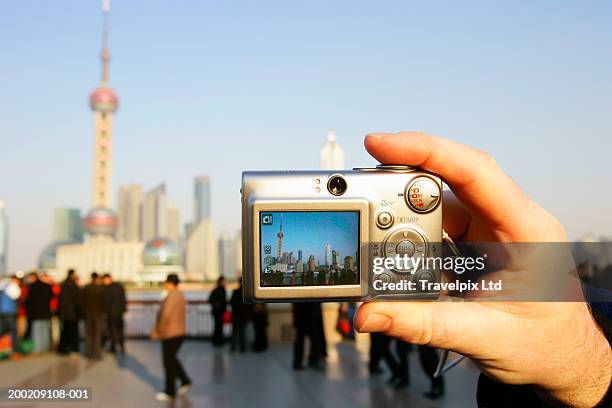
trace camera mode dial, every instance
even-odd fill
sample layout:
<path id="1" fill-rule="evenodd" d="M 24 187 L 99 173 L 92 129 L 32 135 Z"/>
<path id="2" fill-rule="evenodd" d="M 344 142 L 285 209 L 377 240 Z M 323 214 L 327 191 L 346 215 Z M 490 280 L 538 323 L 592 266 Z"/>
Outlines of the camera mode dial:
<path id="1" fill-rule="evenodd" d="M 425 213 L 434 209 L 439 203 L 441 196 L 441 192 L 437 183 L 430 178 L 421 176 L 416 178 L 408 184 L 405 193 L 405 197 L 408 205 L 415 211 L 421 213 Z"/>

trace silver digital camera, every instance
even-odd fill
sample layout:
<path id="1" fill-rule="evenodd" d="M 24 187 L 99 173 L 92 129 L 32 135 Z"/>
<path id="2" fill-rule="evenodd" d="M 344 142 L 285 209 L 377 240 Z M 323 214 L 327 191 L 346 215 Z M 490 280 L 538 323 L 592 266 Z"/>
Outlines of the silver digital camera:
<path id="1" fill-rule="evenodd" d="M 336 301 L 376 299 L 395 300 L 437 298 L 440 294 L 435 283 L 440 281 L 440 269 L 434 261 L 432 268 L 417 260 L 441 256 L 442 228 L 442 181 L 437 175 L 413 167 L 396 165 L 380 165 L 375 168 L 360 168 L 344 171 L 249 171 L 242 174 L 242 231 L 244 299 L 248 302 Z"/>

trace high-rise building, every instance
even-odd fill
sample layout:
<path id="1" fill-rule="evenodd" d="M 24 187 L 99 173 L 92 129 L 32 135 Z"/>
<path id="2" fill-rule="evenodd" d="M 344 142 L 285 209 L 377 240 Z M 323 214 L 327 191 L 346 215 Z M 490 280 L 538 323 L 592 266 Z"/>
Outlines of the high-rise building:
<path id="1" fill-rule="evenodd" d="M 298 258 L 296 259 L 300 260 L 303 260 L 303 254 L 302 250 L 298 250 Z"/>
<path id="2" fill-rule="evenodd" d="M 332 250 L 332 265 L 336 266 L 337 265 L 341 265 L 342 263 L 342 259 L 339 252 L 335 250 Z"/>
<path id="3" fill-rule="evenodd" d="M 175 243 L 179 243 L 180 239 L 180 232 L 181 228 L 180 219 L 180 214 L 179 209 L 171 205 L 167 205 L 166 226 L 166 232 L 164 237 L 169 239 L 175 242 Z"/>
<path id="4" fill-rule="evenodd" d="M 145 194 L 142 206 L 142 232 L 141 236 L 143 242 L 148 242 L 156 238 L 166 238 L 167 228 L 168 202 L 166 196 L 165 184 L 162 183 L 157 186 Z"/>
<path id="5" fill-rule="evenodd" d="M 232 279 L 236 276 L 236 271 L 235 241 L 232 236 L 227 233 L 222 233 L 218 241 L 218 246 L 219 272 L 221 276 Z"/>
<path id="6" fill-rule="evenodd" d="M 53 216 L 53 231 L 52 236 L 54 242 L 62 242 L 66 241 L 73 242 L 82 242 L 83 238 L 83 225 L 80 210 L 76 208 L 55 208 Z"/>
<path id="7" fill-rule="evenodd" d="M 117 237 L 118 241 L 137 242 L 141 241 L 141 209 L 143 198 L 143 190 L 141 185 L 137 184 L 131 184 L 129 185 L 120 187 L 118 205 L 118 230 Z"/>
<path id="8" fill-rule="evenodd" d="M 332 263 L 332 251 L 331 246 L 328 241 L 327 243 L 326 241 L 325 248 L 325 265 L 331 265 Z"/>
<path id="9" fill-rule="evenodd" d="M 355 271 L 355 267 L 354 260 L 352 256 L 346 256 L 344 259 L 344 269 L 348 271 Z"/>
<path id="10" fill-rule="evenodd" d="M 234 253 L 236 269 L 235 267 L 235 277 L 237 278 L 242 276 L 242 235 L 240 230 L 235 234 L 234 241 L 234 249 L 235 253 Z"/>
<path id="11" fill-rule="evenodd" d="M 192 228 L 189 236 L 186 241 L 186 271 L 188 279 L 199 281 L 203 280 L 212 281 L 218 278 L 219 274 L 218 265 L 218 250 L 215 244 L 212 223 L 210 219 L 204 219 Z"/>
<path id="12" fill-rule="evenodd" d="M 196 280 L 214 280 L 219 276 L 218 263 L 218 248 L 214 239 L 213 225 L 212 225 L 210 205 L 210 179 L 206 176 L 200 176 L 195 178 L 194 187 L 194 219 L 189 228 L 189 233 L 186 239 L 186 251 L 185 255 L 186 263 L 186 268 L 189 279 Z"/>
<path id="13" fill-rule="evenodd" d="M 199 176 L 195 178 L 194 189 L 194 225 L 204 219 L 209 219 L 211 214 L 210 207 L 210 199 L 211 195 L 210 188 L 210 178 L 207 176 Z"/>
<path id="14" fill-rule="evenodd" d="M 5 209 L 4 202 L 0 199 L 0 277 L 8 274 L 7 266 L 8 240 L 8 218 Z"/>
<path id="15" fill-rule="evenodd" d="M 320 152 L 320 168 L 326 170 L 333 170 L 344 169 L 345 165 L 345 158 L 343 150 L 339 144 L 337 143 L 335 134 L 331 129 L 328 133 L 327 142 L 323 147 Z"/>

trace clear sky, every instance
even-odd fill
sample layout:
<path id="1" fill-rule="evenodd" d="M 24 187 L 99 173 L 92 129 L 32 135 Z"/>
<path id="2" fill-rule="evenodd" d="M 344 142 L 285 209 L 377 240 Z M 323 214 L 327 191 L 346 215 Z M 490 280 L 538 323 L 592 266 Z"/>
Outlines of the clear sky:
<path id="1" fill-rule="evenodd" d="M 273 224 L 261 224 L 261 241 L 262 259 L 265 258 L 264 246 L 268 245 L 272 247 L 271 256 L 277 256 L 277 250 L 279 226 L 282 218 L 283 234 L 282 252 L 292 252 L 297 260 L 299 250 L 303 251 L 303 259 L 306 263 L 310 255 L 314 255 L 320 264 L 325 264 L 325 246 L 328 241 L 331 249 L 339 252 L 343 263 L 344 256 L 351 256 L 355 259 L 355 255 L 359 249 L 359 212 L 351 211 L 339 212 L 264 212 L 273 215 Z"/>
<path id="2" fill-rule="evenodd" d="M 365 1 L 113 1 L 111 12 L 111 83 L 121 99 L 114 126 L 113 189 L 130 182 L 142 183 L 146 189 L 165 181 L 170 199 L 180 208 L 183 221 L 192 219 L 193 176 L 207 174 L 212 178 L 212 211 L 216 232 L 239 229 L 239 177 L 242 169 L 317 168 L 319 151 L 330 128 L 335 130 L 351 167 L 375 164 L 363 149 L 362 136 L 369 131 L 423 130 L 488 150 L 534 199 L 564 222 L 571 238 L 590 231 L 598 235 L 612 235 L 612 178 L 609 171 L 612 145 L 612 3 L 608 1 L 469 2 Z M 0 198 L 5 200 L 10 223 L 9 269 L 33 267 L 40 251 L 50 239 L 53 207 L 76 206 L 85 210 L 91 206 L 93 119 L 87 104 L 88 93 L 98 84 L 101 14 L 99 1 L 8 1 L 1 4 L 0 23 Z"/>

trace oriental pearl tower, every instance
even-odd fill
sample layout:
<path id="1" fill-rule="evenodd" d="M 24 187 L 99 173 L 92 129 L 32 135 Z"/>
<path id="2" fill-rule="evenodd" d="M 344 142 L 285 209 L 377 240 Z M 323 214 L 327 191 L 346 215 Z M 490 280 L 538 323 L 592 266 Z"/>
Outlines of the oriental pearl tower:
<path id="1" fill-rule="evenodd" d="M 117 226 L 117 217 L 110 208 L 110 204 L 112 136 L 112 127 L 113 115 L 118 106 L 118 98 L 116 94 L 108 85 L 110 52 L 108 46 L 108 15 L 110 8 L 110 0 L 103 0 L 102 4 L 103 18 L 103 42 L 100 56 L 101 62 L 101 78 L 100 85 L 91 93 L 89 101 L 94 115 L 94 160 L 93 183 L 93 207 L 87 215 L 84 221 L 85 229 L 91 237 L 112 239 Z"/>

